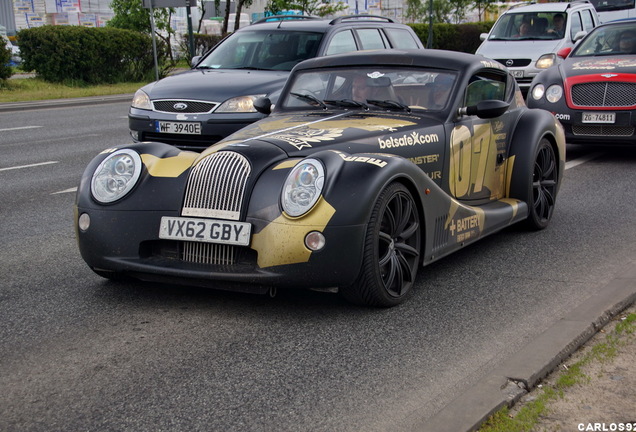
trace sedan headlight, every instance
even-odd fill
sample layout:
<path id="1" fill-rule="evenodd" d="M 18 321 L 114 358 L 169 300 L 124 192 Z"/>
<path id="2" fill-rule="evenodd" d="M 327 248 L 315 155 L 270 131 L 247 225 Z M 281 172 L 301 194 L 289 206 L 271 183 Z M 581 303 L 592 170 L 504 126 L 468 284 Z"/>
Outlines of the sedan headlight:
<path id="1" fill-rule="evenodd" d="M 545 95 L 546 98 L 549 102 L 554 103 L 558 102 L 562 97 L 563 95 L 563 90 L 561 86 L 555 84 L 547 88 Z"/>
<path id="2" fill-rule="evenodd" d="M 140 89 L 135 92 L 131 105 L 134 108 L 149 110 L 152 110 L 152 107 L 149 96 L 145 92 Z"/>
<path id="3" fill-rule="evenodd" d="M 265 94 L 242 96 L 229 99 L 221 104 L 215 111 L 216 113 L 223 112 L 257 112 L 253 104 L 255 100 L 261 97 L 265 97 Z"/>
<path id="4" fill-rule="evenodd" d="M 134 151 L 127 149 L 122 149 L 113 153 L 103 160 L 93 174 L 91 182 L 91 193 L 96 200 L 101 203 L 111 203 L 125 196 L 136 184 L 140 176 L 142 168 L 142 163 L 139 154 Z"/>
<path id="5" fill-rule="evenodd" d="M 550 54 L 545 54 L 538 59 L 536 63 L 536 67 L 539 69 L 546 69 L 554 65 L 556 60 L 556 55 L 552 53 Z"/>
<path id="6" fill-rule="evenodd" d="M 324 183 L 324 169 L 322 164 L 316 159 L 305 159 L 293 168 L 286 179 L 283 187 L 281 199 L 282 207 L 286 214 L 293 217 L 297 217 L 306 213 L 310 210 L 320 197 Z"/>

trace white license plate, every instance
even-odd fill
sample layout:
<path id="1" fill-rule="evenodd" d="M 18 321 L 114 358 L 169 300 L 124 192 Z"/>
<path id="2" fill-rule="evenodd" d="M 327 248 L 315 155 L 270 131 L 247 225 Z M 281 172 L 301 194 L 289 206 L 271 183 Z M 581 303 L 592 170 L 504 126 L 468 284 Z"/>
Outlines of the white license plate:
<path id="1" fill-rule="evenodd" d="M 513 77 L 518 78 L 523 78 L 524 76 L 524 71 L 522 70 L 514 70 L 510 71 Z"/>
<path id="2" fill-rule="evenodd" d="M 183 134 L 191 134 L 201 135 L 201 122 L 176 122 L 160 121 L 156 121 L 155 130 L 160 133 Z"/>
<path id="3" fill-rule="evenodd" d="M 168 217 L 164 216 L 161 220 L 159 236 L 162 239 L 192 241 L 200 242 L 225 244 L 245 246 L 249 245 L 251 230 L 251 224 L 244 222 L 236 222 L 220 220 L 205 219 L 178 217 Z"/>
<path id="4" fill-rule="evenodd" d="M 582 123 L 607 123 L 611 124 L 615 123 L 615 113 L 611 112 L 584 112 L 582 118 Z"/>

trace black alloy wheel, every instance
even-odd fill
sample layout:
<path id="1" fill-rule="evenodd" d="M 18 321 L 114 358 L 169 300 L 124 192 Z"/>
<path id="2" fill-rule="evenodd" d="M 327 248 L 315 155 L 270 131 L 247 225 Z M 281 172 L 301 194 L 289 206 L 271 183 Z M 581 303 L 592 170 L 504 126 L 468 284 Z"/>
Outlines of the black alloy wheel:
<path id="1" fill-rule="evenodd" d="M 357 281 L 351 286 L 340 289 L 343 296 L 352 302 L 371 306 L 390 307 L 401 303 L 411 291 L 420 262 L 422 228 L 416 203 L 408 189 L 403 184 L 395 182 L 386 187 L 376 201 L 367 229 L 363 258 L 362 269 Z"/>
<path id="2" fill-rule="evenodd" d="M 553 147 L 547 139 L 543 138 L 539 144 L 534 164 L 531 181 L 532 193 L 532 200 L 529 204 L 530 208 L 527 223 L 531 229 L 539 230 L 547 227 L 553 214 L 556 202 L 556 196 L 558 189 L 558 172 L 556 156 Z"/>

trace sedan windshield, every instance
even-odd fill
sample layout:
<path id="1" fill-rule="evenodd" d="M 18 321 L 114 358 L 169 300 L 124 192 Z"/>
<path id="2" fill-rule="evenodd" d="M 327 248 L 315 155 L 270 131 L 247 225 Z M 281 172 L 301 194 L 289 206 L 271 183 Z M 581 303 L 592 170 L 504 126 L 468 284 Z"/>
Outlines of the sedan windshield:
<path id="1" fill-rule="evenodd" d="M 489 36 L 489 40 L 522 40 L 561 39 L 564 37 L 567 14 L 558 12 L 534 12 L 532 13 L 509 13 L 505 14 L 496 23 Z"/>
<path id="2" fill-rule="evenodd" d="M 624 54 L 636 54 L 636 23 L 632 21 L 628 23 L 603 26 L 597 28 L 586 37 L 576 48 L 570 57 L 598 56 Z"/>
<path id="3" fill-rule="evenodd" d="M 289 71 L 299 62 L 309 58 L 315 57 L 321 39 L 323 34 L 310 32 L 262 31 L 254 30 L 234 33 L 215 47 L 213 51 L 198 64 L 196 68 L 211 69 L 242 69 L 265 70 L 278 70 Z"/>
<path id="4" fill-rule="evenodd" d="M 437 111 L 443 110 L 448 104 L 456 79 L 455 73 L 433 69 L 402 69 L 378 67 L 317 70 L 302 71 L 294 75 L 292 86 L 287 94 L 282 97 L 281 108 L 288 110 L 323 109 L 335 108 L 346 109 L 377 109 L 399 111 L 409 111 L 413 109 Z"/>

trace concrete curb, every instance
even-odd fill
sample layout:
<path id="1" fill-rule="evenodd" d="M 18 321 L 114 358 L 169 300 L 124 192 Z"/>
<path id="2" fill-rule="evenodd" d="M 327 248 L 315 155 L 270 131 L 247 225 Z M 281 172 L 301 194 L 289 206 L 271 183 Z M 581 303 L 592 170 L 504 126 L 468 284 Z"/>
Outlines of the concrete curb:
<path id="1" fill-rule="evenodd" d="M 118 94 L 120 95 L 115 95 L 88 97 L 61 99 L 43 100 L 23 102 L 18 102 L 0 103 L 0 112 L 20 111 L 50 108 L 79 106 L 100 104 L 109 103 L 128 102 L 132 101 L 133 94 Z"/>
<path id="2" fill-rule="evenodd" d="M 523 396 L 587 341 L 615 316 L 636 302 L 636 267 L 634 262 L 626 272 L 610 281 L 599 289 L 598 293 L 587 300 L 506 361 L 431 418 L 422 421 L 413 429 L 422 432 L 447 432 L 476 431 L 488 417 L 506 405 L 512 406 Z"/>

